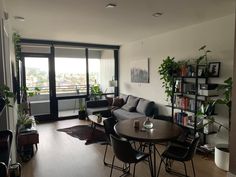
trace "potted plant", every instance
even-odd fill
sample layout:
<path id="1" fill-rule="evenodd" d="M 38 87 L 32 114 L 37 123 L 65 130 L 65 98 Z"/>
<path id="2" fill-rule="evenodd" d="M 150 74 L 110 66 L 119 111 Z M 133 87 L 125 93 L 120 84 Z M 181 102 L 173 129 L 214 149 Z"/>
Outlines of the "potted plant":
<path id="1" fill-rule="evenodd" d="M 220 131 L 222 127 L 228 131 L 230 131 L 231 123 L 231 105 L 232 99 L 231 101 L 232 91 L 232 78 L 230 77 L 224 81 L 224 85 L 220 85 L 217 89 L 223 91 L 223 97 L 220 99 L 214 100 L 210 100 L 201 106 L 201 107 L 197 114 L 198 117 L 203 118 L 203 123 L 201 127 L 198 128 L 203 128 L 205 129 L 212 126 L 213 124 L 217 124 L 219 126 L 218 131 L 219 132 Z M 229 169 L 229 145 L 227 144 L 217 144 L 215 147 L 215 162 L 216 166 L 226 171 L 230 170 Z M 216 121 L 215 120 L 213 116 L 212 116 L 214 112 L 214 108 L 215 104 L 221 104 L 226 105 L 228 109 L 229 123 L 229 127 L 227 127 L 220 123 Z"/>
<path id="2" fill-rule="evenodd" d="M 85 107 L 81 101 L 79 104 L 79 116 L 78 114 L 79 119 L 84 120 L 85 120 L 87 116 L 86 112 Z"/>
<path id="3" fill-rule="evenodd" d="M 176 76 L 178 74 L 179 68 L 179 64 L 174 59 L 176 58 L 172 57 L 172 58 L 168 56 L 167 58 L 163 60 L 162 64 L 158 67 L 158 71 L 161 76 L 161 80 L 163 80 L 162 85 L 165 89 L 165 93 L 167 97 L 167 102 L 171 96 L 172 98 L 172 91 L 174 83 L 173 75 L 174 76 Z"/>
<path id="4" fill-rule="evenodd" d="M 229 128 L 226 129 L 229 131 L 230 131 L 231 125 L 231 107 L 232 99 L 231 101 L 232 95 L 232 86 L 233 82 L 232 81 L 232 77 L 230 77 L 224 81 L 224 85 L 220 85 L 217 89 L 223 91 L 223 96 L 222 98 L 217 100 L 217 103 L 220 104 L 226 105 L 228 110 L 229 124 Z M 217 144 L 215 148 L 215 164 L 220 168 L 226 171 L 230 170 L 229 169 L 229 144 Z"/>
<path id="5" fill-rule="evenodd" d="M 91 99 L 96 100 L 100 99 L 102 95 L 102 91 L 100 90 L 100 86 L 98 84 L 94 84 L 93 86 L 92 84 L 91 91 Z"/>
<path id="6" fill-rule="evenodd" d="M 208 76 L 208 53 L 212 52 L 211 51 L 206 49 L 207 46 L 205 45 L 201 47 L 200 46 L 199 51 L 203 51 L 203 55 L 202 55 L 196 60 L 196 64 L 199 65 L 200 65 L 202 61 L 204 61 L 203 64 L 204 65 L 205 65 L 204 73 L 201 75 Z"/>
<path id="7" fill-rule="evenodd" d="M 25 110 L 24 105 L 19 104 L 18 107 L 18 117 L 17 124 L 19 131 L 24 129 L 31 128 L 33 123 L 34 123 L 34 119 L 32 119 L 29 115 L 25 113 Z"/>

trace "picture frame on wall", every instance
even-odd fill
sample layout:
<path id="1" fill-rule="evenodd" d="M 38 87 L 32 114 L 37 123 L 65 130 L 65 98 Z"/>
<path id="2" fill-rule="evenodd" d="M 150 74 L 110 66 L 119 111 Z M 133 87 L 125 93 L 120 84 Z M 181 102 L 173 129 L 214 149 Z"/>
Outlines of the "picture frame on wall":
<path id="1" fill-rule="evenodd" d="M 208 72 L 210 77 L 219 77 L 220 69 L 220 67 L 221 63 L 219 62 L 209 62 L 208 67 Z"/>
<path id="2" fill-rule="evenodd" d="M 131 77 L 131 82 L 134 83 L 149 83 L 149 58 L 142 60 L 136 60 L 131 62 L 131 71 L 130 69 Z"/>
<path id="3" fill-rule="evenodd" d="M 199 65 L 198 68 L 197 75 L 198 77 L 202 77 L 205 76 L 205 66 L 203 65 Z"/>

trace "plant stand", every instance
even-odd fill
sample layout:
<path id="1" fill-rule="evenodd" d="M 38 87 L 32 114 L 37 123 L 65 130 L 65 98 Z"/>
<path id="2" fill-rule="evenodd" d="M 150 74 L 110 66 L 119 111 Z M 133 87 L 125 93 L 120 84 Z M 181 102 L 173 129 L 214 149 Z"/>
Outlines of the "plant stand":
<path id="1" fill-rule="evenodd" d="M 229 145 L 227 144 L 218 144 L 217 146 L 216 144 L 215 151 L 215 163 L 218 168 L 223 169 L 221 170 L 229 171 Z"/>

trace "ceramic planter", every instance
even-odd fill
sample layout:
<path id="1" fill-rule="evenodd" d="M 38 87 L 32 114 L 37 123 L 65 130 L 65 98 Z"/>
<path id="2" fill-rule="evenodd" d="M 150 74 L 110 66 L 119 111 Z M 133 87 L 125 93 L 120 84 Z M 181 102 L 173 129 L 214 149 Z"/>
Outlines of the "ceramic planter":
<path id="1" fill-rule="evenodd" d="M 217 144 L 215 148 L 215 163 L 218 168 L 223 169 L 221 170 L 229 171 L 229 145 L 227 144 Z"/>
<path id="2" fill-rule="evenodd" d="M 79 119 L 84 120 L 86 119 L 86 111 L 79 111 L 79 116 L 78 114 Z"/>

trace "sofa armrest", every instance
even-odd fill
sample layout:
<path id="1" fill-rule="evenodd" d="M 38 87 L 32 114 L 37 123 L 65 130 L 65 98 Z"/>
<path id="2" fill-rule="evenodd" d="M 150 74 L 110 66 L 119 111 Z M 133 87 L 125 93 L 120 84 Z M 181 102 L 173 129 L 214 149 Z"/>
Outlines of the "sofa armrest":
<path id="1" fill-rule="evenodd" d="M 107 100 L 97 100 L 95 101 L 87 101 L 86 104 L 86 108 L 90 108 L 103 107 L 109 106 L 109 104 Z"/>

